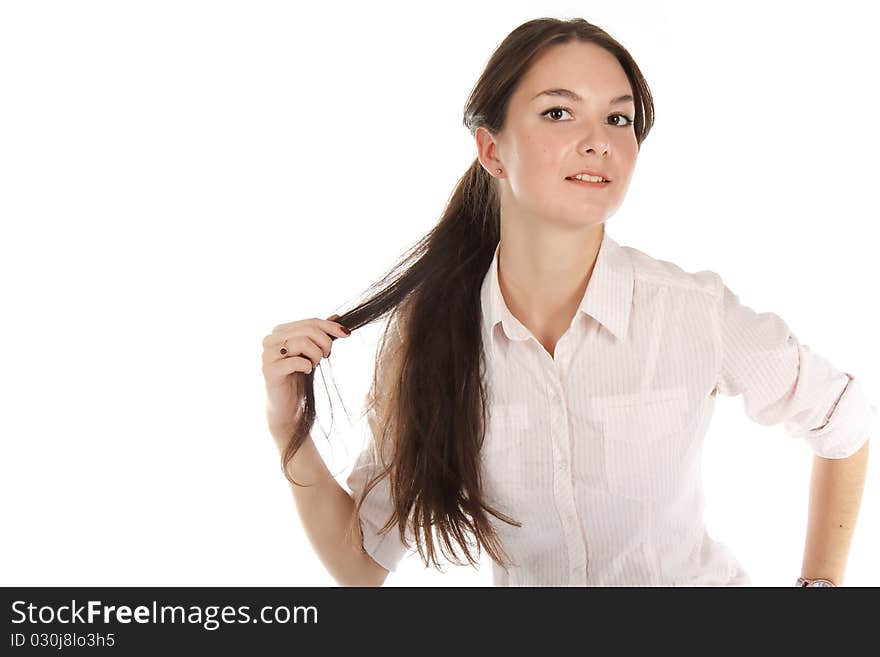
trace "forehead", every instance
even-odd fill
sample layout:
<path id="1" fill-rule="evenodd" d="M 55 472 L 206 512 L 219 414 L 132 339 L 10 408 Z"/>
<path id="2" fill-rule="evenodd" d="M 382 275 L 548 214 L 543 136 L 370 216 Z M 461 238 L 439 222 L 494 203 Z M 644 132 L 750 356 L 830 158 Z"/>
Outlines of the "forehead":
<path id="1" fill-rule="evenodd" d="M 549 47 L 535 59 L 522 80 L 517 94 L 520 98 L 520 102 L 530 102 L 535 95 L 548 88 L 567 88 L 581 95 L 588 104 L 595 95 L 597 100 L 603 103 L 612 97 L 631 90 L 629 81 L 622 67 L 614 55 L 593 43 L 574 42 Z"/>

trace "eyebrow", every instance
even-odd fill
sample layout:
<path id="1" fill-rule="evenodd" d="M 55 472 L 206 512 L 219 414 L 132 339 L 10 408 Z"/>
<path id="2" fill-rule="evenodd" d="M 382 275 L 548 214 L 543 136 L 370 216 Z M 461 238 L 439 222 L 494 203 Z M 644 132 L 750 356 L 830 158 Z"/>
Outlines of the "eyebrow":
<path id="1" fill-rule="evenodd" d="M 535 95 L 532 99 L 533 100 L 543 95 L 554 96 L 560 96 L 568 98 L 573 102 L 580 102 L 584 99 L 576 93 L 568 89 L 562 88 L 555 88 L 545 90 Z M 608 105 L 620 104 L 626 102 L 634 101 L 633 96 L 629 94 L 624 94 L 611 99 Z"/>

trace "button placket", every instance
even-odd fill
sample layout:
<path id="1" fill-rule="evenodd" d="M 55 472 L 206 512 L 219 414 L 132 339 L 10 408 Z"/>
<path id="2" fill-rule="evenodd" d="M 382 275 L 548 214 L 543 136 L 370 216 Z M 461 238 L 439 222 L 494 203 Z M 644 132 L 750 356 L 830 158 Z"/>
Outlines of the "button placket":
<path id="1" fill-rule="evenodd" d="M 550 404 L 553 457 L 555 461 L 554 494 L 557 510 L 560 515 L 569 559 L 570 585 L 586 585 L 586 547 L 577 511 L 570 468 L 570 440 L 567 414 L 561 389 L 561 383 L 558 379 L 548 383 L 546 388 Z"/>

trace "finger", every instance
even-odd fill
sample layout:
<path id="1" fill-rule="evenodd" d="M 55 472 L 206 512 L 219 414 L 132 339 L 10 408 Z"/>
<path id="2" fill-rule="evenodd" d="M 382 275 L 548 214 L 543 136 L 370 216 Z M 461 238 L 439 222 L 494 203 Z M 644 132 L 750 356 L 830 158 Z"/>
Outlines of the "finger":
<path id="1" fill-rule="evenodd" d="M 351 332 L 346 330 L 348 329 L 338 322 L 329 320 L 337 318 L 341 315 L 335 314 L 330 316 L 326 321 L 330 322 L 330 324 L 333 329 L 333 334 L 342 337 L 348 337 Z M 329 330 L 326 332 L 331 333 Z"/>
<path id="2" fill-rule="evenodd" d="M 314 367 L 311 361 L 307 358 L 300 356 L 287 357 L 268 364 L 263 367 L 264 376 L 267 381 L 271 381 L 281 379 L 292 373 L 299 372 L 306 374 L 311 373 Z"/>
<path id="3" fill-rule="evenodd" d="M 330 341 L 328 336 L 316 330 L 313 334 L 306 335 L 296 334 L 286 338 L 281 338 L 265 347 L 263 351 L 263 364 L 300 356 L 306 357 L 315 365 L 324 357 L 330 353 Z M 279 353 L 282 348 L 287 350 L 286 354 Z"/>
<path id="4" fill-rule="evenodd" d="M 285 341 L 290 344 L 293 339 L 304 335 L 304 328 L 300 325 L 293 328 L 268 335 L 264 337 L 263 342 L 264 351 L 280 353 L 280 349 L 284 346 Z M 319 328 L 313 326 L 310 330 L 306 328 L 305 335 L 311 338 L 315 343 L 319 345 L 324 355 L 329 356 L 332 345 L 332 340 L 336 339 L 337 335 L 329 335 Z M 289 345 L 287 349 L 288 353 L 292 351 Z"/>
<path id="5" fill-rule="evenodd" d="M 332 347 L 332 336 L 329 336 L 319 329 L 313 329 L 304 336 L 300 335 L 294 337 L 305 337 L 312 345 L 317 346 L 319 357 L 327 357 L 330 355 Z M 289 346 L 287 351 L 290 351 Z"/>
<path id="6" fill-rule="evenodd" d="M 278 325 L 272 329 L 271 335 L 285 334 L 295 328 L 300 327 L 304 324 L 312 324 L 317 326 L 326 333 L 340 337 L 346 337 L 350 334 L 346 334 L 341 324 L 326 319 L 312 318 L 313 319 L 301 320 Z"/>
<path id="7" fill-rule="evenodd" d="M 326 333 L 336 337 L 347 337 L 349 334 L 342 325 L 337 322 L 327 319 L 323 320 L 319 319 L 315 319 L 317 326 Z M 339 317 L 338 313 L 335 317 Z"/>
<path id="8" fill-rule="evenodd" d="M 313 368 L 317 366 L 323 357 L 322 349 L 308 336 L 299 337 L 299 344 L 304 345 L 293 353 L 294 357 L 302 357 L 307 358 Z M 288 355 L 281 357 L 282 360 L 292 355 L 288 346 Z"/>

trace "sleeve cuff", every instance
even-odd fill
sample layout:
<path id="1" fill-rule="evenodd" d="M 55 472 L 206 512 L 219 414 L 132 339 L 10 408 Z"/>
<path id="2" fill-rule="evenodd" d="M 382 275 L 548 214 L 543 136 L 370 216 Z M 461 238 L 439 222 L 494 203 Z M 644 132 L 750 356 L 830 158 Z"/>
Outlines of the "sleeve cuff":
<path id="1" fill-rule="evenodd" d="M 377 563 L 389 571 L 394 572 L 402 559 L 408 551 L 401 541 L 396 527 L 391 529 L 388 533 L 381 535 L 377 532 L 377 528 L 366 518 L 361 516 L 360 520 L 363 533 L 363 542 L 364 548 Z"/>
<path id="2" fill-rule="evenodd" d="M 804 436 L 813 452 L 820 457 L 831 459 L 840 459 L 849 457 L 861 449 L 871 436 L 876 432 L 878 425 L 878 412 L 876 407 L 870 403 L 860 382 L 849 374 L 850 380 L 827 423 L 823 426 L 808 432 Z"/>

